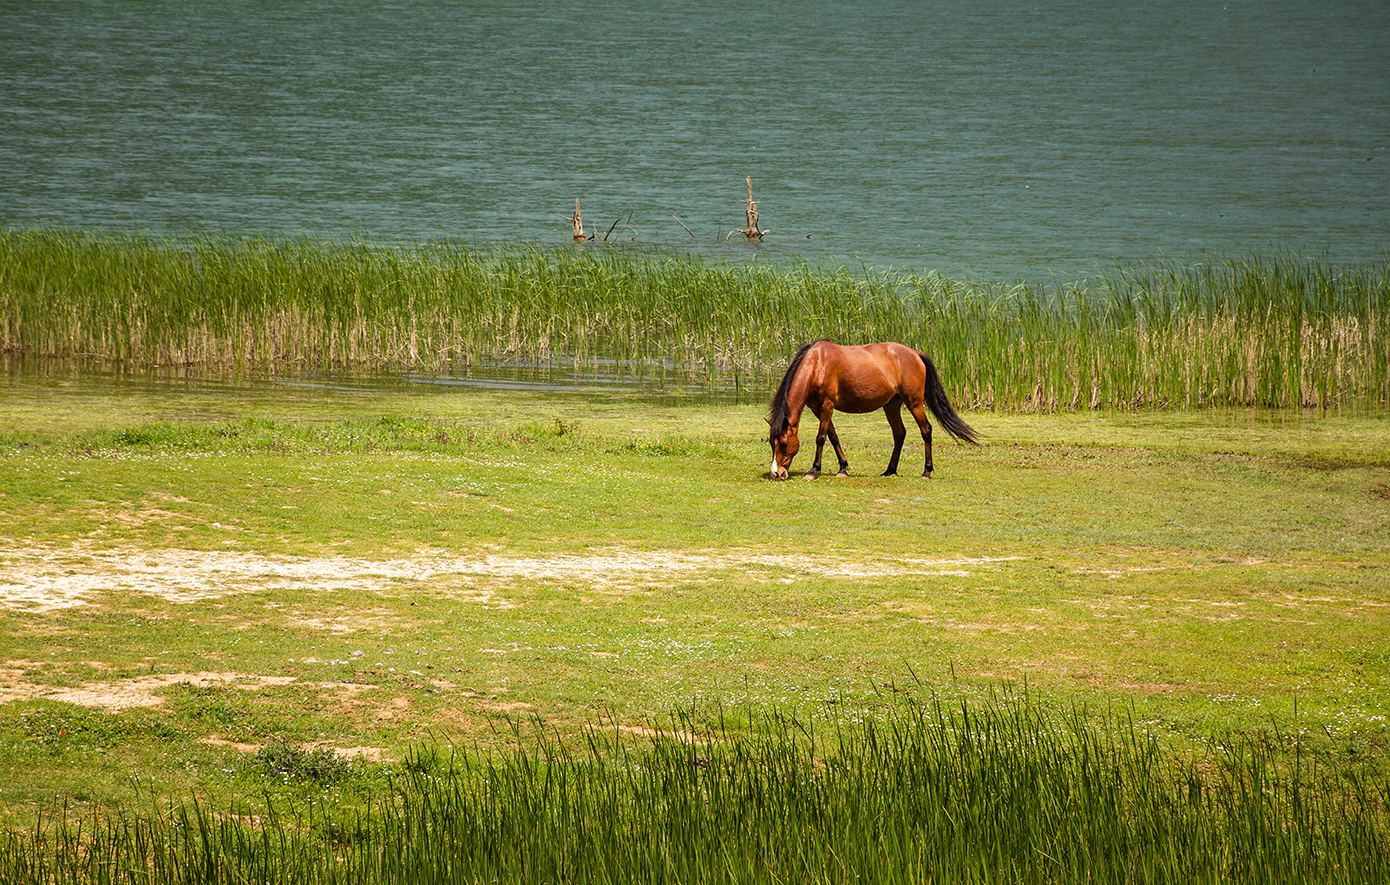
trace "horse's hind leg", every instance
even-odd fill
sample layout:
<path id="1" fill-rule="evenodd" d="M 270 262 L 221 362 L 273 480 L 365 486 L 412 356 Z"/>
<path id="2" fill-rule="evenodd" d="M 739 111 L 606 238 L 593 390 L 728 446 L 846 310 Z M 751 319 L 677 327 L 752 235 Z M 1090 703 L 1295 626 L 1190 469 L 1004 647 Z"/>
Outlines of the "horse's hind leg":
<path id="1" fill-rule="evenodd" d="M 932 426 L 929 422 L 922 402 L 918 401 L 909 407 L 919 426 L 924 443 L 925 451 L 925 464 L 922 476 L 930 479 L 933 469 L 932 444 Z"/>
<path id="2" fill-rule="evenodd" d="M 906 434 L 906 429 L 900 413 L 902 402 L 900 398 L 896 397 L 883 408 L 892 432 L 894 446 L 890 461 L 882 476 L 891 476 L 896 475 L 898 465 Z"/>

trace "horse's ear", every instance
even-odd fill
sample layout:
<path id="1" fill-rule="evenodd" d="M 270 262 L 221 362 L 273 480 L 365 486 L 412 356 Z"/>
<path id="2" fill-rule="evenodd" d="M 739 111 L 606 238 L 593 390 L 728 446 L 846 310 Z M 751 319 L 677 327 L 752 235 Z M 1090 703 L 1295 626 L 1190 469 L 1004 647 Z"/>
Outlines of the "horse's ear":
<path id="1" fill-rule="evenodd" d="M 770 417 L 765 417 L 765 421 L 770 427 L 772 422 L 771 421 Z"/>

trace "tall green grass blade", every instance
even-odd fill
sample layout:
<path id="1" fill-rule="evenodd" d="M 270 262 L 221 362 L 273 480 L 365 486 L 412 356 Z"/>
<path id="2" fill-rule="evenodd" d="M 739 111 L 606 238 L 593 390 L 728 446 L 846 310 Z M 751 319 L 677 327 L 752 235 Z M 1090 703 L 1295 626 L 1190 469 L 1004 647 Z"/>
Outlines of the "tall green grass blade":
<path id="1" fill-rule="evenodd" d="M 793 351 L 811 339 L 904 341 L 934 355 L 954 399 L 967 409 L 1052 410 L 1226 407 L 1382 409 L 1390 403 L 1390 263 L 1345 268 L 1286 255 L 1227 262 L 1126 268 L 1051 286 L 962 283 L 931 274 L 852 272 L 841 266 L 728 264 L 699 257 L 623 248 L 508 248 L 479 252 L 445 241 L 410 246 L 197 235 L 180 239 L 136 235 L 0 230 L 0 348 L 9 357 L 79 359 L 130 367 L 191 366 L 201 370 L 411 366 L 432 370 L 518 357 L 548 365 L 587 366 L 614 359 L 650 370 L 771 387 Z"/>

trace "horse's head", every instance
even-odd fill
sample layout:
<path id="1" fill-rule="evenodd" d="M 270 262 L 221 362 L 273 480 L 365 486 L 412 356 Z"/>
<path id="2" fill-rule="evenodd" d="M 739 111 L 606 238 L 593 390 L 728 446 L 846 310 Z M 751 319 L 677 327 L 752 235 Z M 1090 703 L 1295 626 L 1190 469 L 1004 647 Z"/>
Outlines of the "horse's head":
<path id="1" fill-rule="evenodd" d="M 771 479 L 784 480 L 789 477 L 789 468 L 799 448 L 799 440 L 796 426 L 789 423 L 780 428 L 769 420 L 770 428 L 769 439 L 772 455 L 770 470 Z"/>
<path id="2" fill-rule="evenodd" d="M 801 348 L 793 358 L 769 405 L 769 440 L 772 451 L 770 475 L 775 481 L 788 479 L 790 466 L 799 448 L 797 427 L 805 402 L 805 390 L 793 395 L 793 389 L 805 357 L 819 342 L 813 342 Z"/>

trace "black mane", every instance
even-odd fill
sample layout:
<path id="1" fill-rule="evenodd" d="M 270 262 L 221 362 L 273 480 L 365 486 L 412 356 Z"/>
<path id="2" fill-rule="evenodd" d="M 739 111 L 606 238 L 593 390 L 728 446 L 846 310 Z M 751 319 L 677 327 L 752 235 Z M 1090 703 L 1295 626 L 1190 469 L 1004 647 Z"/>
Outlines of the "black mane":
<path id="1" fill-rule="evenodd" d="M 819 341 L 814 341 L 802 347 L 794 356 L 769 405 L 769 440 L 774 442 L 785 433 L 791 416 L 788 401 L 788 392 L 792 382 L 798 371 L 805 355 Z"/>

